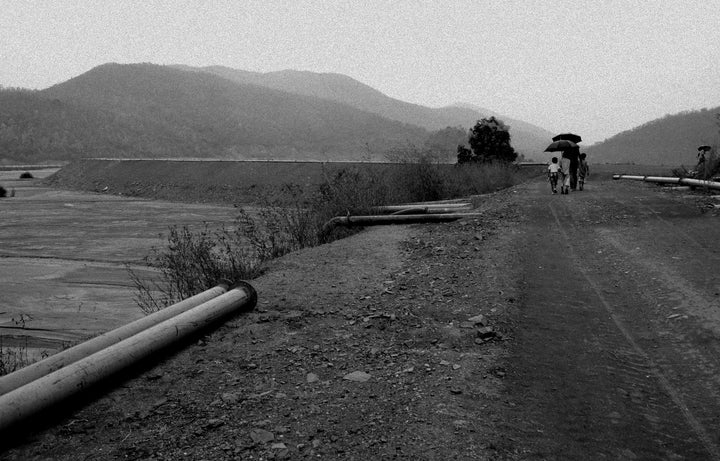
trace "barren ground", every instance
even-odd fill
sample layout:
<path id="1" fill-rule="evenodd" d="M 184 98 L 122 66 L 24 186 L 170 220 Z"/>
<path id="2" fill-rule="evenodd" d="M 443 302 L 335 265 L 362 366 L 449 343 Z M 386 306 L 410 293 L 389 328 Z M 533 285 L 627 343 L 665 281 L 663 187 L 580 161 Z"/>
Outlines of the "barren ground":
<path id="1" fill-rule="evenodd" d="M 583 192 L 552 196 L 546 183 L 537 180 L 487 197 L 480 209 L 483 217 L 450 224 L 374 228 L 344 241 L 295 253 L 275 261 L 264 276 L 252 282 L 260 294 L 257 311 L 237 317 L 170 357 L 127 376 L 116 377 L 109 392 L 86 398 L 82 407 L 57 409 L 53 417 L 33 420 L 28 435 L 7 439 L 3 459 L 686 459 L 720 459 L 720 299 L 718 214 L 713 197 L 639 183 L 617 182 L 595 175 Z M 482 313 L 486 328 L 467 320 Z"/>

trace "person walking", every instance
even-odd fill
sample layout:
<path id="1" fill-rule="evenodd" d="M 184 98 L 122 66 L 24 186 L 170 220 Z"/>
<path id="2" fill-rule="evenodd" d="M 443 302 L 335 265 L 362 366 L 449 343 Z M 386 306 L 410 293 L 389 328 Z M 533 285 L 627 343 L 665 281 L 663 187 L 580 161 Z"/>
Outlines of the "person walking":
<path id="1" fill-rule="evenodd" d="M 589 167 L 588 163 L 586 159 L 588 154 L 582 152 L 579 157 L 578 178 L 578 186 L 580 191 L 584 190 L 584 183 L 586 178 L 589 177 Z"/>
<path id="2" fill-rule="evenodd" d="M 569 182 L 570 180 L 570 189 L 574 191 L 577 189 L 579 161 L 580 154 L 578 146 L 574 146 L 563 153 L 570 159 L 569 173 L 570 175 Z"/>
<path id="3" fill-rule="evenodd" d="M 551 186 L 552 193 L 555 194 L 557 193 L 557 188 L 558 178 L 560 166 L 558 163 L 558 157 L 553 157 L 548 167 L 548 173 L 547 171 L 549 181 Z"/>
<path id="4" fill-rule="evenodd" d="M 560 161 L 559 175 L 561 194 L 568 194 L 570 187 L 570 171 L 571 161 L 567 154 L 568 151 L 563 151 Z"/>

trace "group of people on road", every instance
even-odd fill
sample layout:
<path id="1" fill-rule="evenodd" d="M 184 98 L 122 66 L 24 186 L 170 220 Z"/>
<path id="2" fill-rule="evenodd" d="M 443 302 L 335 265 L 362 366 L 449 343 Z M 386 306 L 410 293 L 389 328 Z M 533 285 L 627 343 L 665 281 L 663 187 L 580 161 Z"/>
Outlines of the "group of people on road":
<path id="1" fill-rule="evenodd" d="M 589 174 L 589 168 L 587 160 L 587 154 L 579 152 L 579 147 L 576 146 L 562 152 L 561 158 L 553 157 L 548 167 L 548 176 L 553 194 L 557 194 L 557 186 L 560 185 L 560 194 L 569 194 L 569 190 L 583 190 L 585 181 Z"/>

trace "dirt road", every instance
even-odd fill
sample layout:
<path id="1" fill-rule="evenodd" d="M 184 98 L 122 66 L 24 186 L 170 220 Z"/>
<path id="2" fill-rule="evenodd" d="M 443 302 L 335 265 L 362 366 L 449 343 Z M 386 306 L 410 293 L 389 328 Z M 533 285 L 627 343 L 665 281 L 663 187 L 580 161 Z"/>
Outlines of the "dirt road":
<path id="1" fill-rule="evenodd" d="M 4 454 L 7 459 L 496 459 L 720 459 L 720 249 L 717 244 L 720 219 L 711 198 L 640 183 L 614 182 L 608 179 L 590 181 L 586 191 L 552 196 L 546 183 L 538 180 L 489 197 L 481 203 L 482 218 L 449 224 L 377 228 L 339 242 L 289 255 L 273 264 L 267 274 L 253 282 L 261 296 L 257 312 L 236 319 L 171 358 L 128 380 L 105 396 L 42 427 Z M 483 323 L 467 321 L 482 313 Z"/>
<path id="2" fill-rule="evenodd" d="M 686 196 L 688 192 L 633 183 L 605 182 L 566 197 L 546 197 L 544 184 L 528 184 L 518 205 L 526 219 L 522 237 L 522 285 L 514 338 L 506 361 L 508 374 L 503 392 L 507 398 L 503 450 L 509 458 L 543 459 L 720 459 L 720 246 L 720 220 L 715 212 L 707 212 L 709 202 Z"/>

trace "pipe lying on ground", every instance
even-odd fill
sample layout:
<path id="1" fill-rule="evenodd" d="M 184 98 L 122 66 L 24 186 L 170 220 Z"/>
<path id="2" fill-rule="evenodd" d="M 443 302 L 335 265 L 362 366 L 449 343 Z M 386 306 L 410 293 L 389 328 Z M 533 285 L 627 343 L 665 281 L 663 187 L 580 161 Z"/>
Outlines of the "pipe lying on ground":
<path id="1" fill-rule="evenodd" d="M 465 206 L 470 205 L 466 198 L 459 198 L 455 199 L 451 199 L 432 201 L 416 202 L 406 203 L 397 206 Z"/>
<path id="2" fill-rule="evenodd" d="M 408 208 L 390 213 L 393 215 L 423 214 L 445 214 L 458 212 L 460 210 L 464 210 L 464 208 L 457 208 L 423 207 L 418 208 Z"/>
<path id="3" fill-rule="evenodd" d="M 382 213 L 403 214 L 442 213 L 450 213 L 461 210 L 473 208 L 471 203 L 449 203 L 447 204 L 435 204 L 419 205 L 415 204 L 411 205 L 395 205 L 374 207 L 373 210 Z"/>
<path id="4" fill-rule="evenodd" d="M 720 182 L 687 178 L 669 177 L 647 176 L 627 175 L 617 174 L 612 176 L 614 180 L 622 179 L 637 180 L 648 182 L 684 185 L 694 187 L 702 187 L 714 189 L 720 189 Z"/>
<path id="5" fill-rule="evenodd" d="M 135 364 L 167 348 L 178 341 L 184 340 L 240 310 L 251 310 L 257 302 L 257 294 L 251 285 L 242 282 L 225 293 L 106 348 L 0 396 L 0 433 L 8 430 L 14 425 L 75 395 Z"/>
<path id="6" fill-rule="evenodd" d="M 407 207 L 392 212 L 391 215 L 422 214 L 443 214 L 454 213 L 458 212 L 462 210 L 469 210 L 470 207 L 466 208 L 452 207 Z"/>
<path id="7" fill-rule="evenodd" d="M 358 216 L 340 216 L 330 219 L 323 227 L 324 231 L 328 231 L 336 226 L 367 226 L 397 224 L 428 223 L 449 222 L 468 217 L 478 217 L 482 215 L 475 213 L 446 213 L 444 214 L 427 214 L 405 215 L 380 215 Z"/>
<path id="8" fill-rule="evenodd" d="M 378 206 L 373 208 L 374 210 L 381 211 L 396 211 L 409 208 L 423 208 L 427 209 L 444 208 L 460 209 L 467 208 L 471 208 L 472 204 L 468 202 L 460 202 L 456 203 L 427 203 L 423 204 L 419 203 L 409 204 L 396 205 Z"/>
<path id="9" fill-rule="evenodd" d="M 217 286 L 185 300 L 123 326 L 113 330 L 27 366 L 7 375 L 0 377 L 0 396 L 10 391 L 77 361 L 134 335 L 146 329 L 199 305 L 228 291 L 228 284 L 222 283 Z"/>

